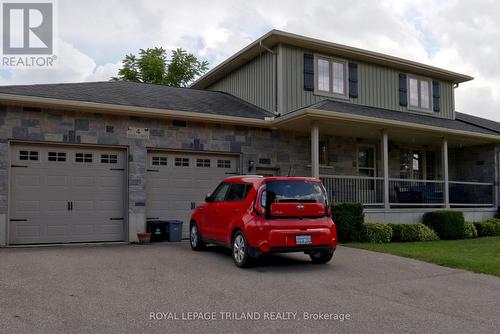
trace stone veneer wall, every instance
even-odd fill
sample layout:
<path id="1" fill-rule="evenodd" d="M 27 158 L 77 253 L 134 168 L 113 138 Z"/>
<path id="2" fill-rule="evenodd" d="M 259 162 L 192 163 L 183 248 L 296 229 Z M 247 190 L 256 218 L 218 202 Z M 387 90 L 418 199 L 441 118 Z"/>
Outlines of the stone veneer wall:
<path id="1" fill-rule="evenodd" d="M 286 175 L 290 168 L 296 176 L 310 176 L 310 169 L 306 167 L 310 162 L 309 152 L 310 148 L 309 136 L 297 133 L 247 127 L 187 122 L 185 127 L 175 126 L 172 120 L 163 120 L 83 112 L 48 110 L 40 112 L 28 112 L 19 107 L 11 106 L 0 106 L 0 245 L 5 243 L 6 216 L 8 208 L 8 139 L 67 143 L 118 145 L 129 146 L 128 176 L 129 186 L 128 194 L 129 200 L 129 229 L 131 242 L 136 238 L 136 229 L 142 229 L 145 223 L 145 206 L 146 200 L 145 179 L 147 147 L 171 149 L 202 150 L 241 153 L 243 172 L 247 172 L 248 161 L 253 159 L 259 167 L 259 158 L 270 159 L 270 164 L 264 167 L 280 167 L 278 174 Z M 127 138 L 126 133 L 129 127 L 150 128 L 150 139 L 144 140 Z"/>
<path id="2" fill-rule="evenodd" d="M 495 154 L 496 150 L 494 145 L 480 145 L 461 148 L 454 148 L 449 150 L 449 180 L 454 181 L 483 182 L 493 182 L 495 177 Z"/>

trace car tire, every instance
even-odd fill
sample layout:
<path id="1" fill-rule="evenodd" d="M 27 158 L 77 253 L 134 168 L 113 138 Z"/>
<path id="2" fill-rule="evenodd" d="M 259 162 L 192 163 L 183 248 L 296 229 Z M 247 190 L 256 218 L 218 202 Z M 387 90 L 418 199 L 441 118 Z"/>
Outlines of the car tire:
<path id="1" fill-rule="evenodd" d="M 319 251 L 311 253 L 309 255 L 313 263 L 318 264 L 324 264 L 329 262 L 332 258 L 334 253 L 334 249 L 328 249 L 330 250 Z"/>
<path id="2" fill-rule="evenodd" d="M 253 265 L 253 258 L 249 254 L 249 248 L 248 243 L 242 231 L 237 231 L 234 235 L 232 240 L 231 249 L 233 260 L 236 266 L 240 268 L 247 268 Z"/>
<path id="3" fill-rule="evenodd" d="M 196 251 L 200 251 L 204 249 L 206 245 L 204 241 L 202 239 L 197 225 L 196 222 L 191 222 L 190 227 L 190 243 L 192 250 Z"/>

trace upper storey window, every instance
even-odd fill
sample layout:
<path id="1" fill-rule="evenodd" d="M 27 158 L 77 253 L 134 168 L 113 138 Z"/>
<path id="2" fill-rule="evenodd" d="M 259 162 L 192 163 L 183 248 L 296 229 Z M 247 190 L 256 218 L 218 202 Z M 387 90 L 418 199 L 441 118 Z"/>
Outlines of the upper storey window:
<path id="1" fill-rule="evenodd" d="M 408 76 L 409 92 L 409 107 L 416 108 L 426 110 L 431 110 L 431 84 L 430 80 L 411 76 Z"/>
<path id="2" fill-rule="evenodd" d="M 320 56 L 316 57 L 316 84 L 315 86 L 316 94 L 321 95 L 346 96 L 346 62 L 341 60 Z"/>

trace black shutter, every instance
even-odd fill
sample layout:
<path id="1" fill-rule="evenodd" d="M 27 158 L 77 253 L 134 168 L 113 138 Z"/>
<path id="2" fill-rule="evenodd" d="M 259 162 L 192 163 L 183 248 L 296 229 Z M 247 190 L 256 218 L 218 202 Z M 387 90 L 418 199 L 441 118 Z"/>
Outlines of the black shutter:
<path id="1" fill-rule="evenodd" d="M 432 86 L 433 106 L 433 111 L 436 112 L 440 112 L 440 85 L 439 81 L 434 81 L 432 82 Z"/>
<path id="2" fill-rule="evenodd" d="M 399 102 L 400 106 L 406 106 L 408 105 L 407 100 L 407 79 L 406 74 L 400 73 L 399 76 Z"/>
<path id="3" fill-rule="evenodd" d="M 303 60 L 304 70 L 304 90 L 309 91 L 313 91 L 314 89 L 314 58 L 312 54 L 304 54 Z"/>
<path id="4" fill-rule="evenodd" d="M 358 73 L 357 68 L 358 68 L 356 63 L 350 63 L 348 64 L 349 72 L 349 97 L 353 98 L 357 98 L 358 96 Z"/>

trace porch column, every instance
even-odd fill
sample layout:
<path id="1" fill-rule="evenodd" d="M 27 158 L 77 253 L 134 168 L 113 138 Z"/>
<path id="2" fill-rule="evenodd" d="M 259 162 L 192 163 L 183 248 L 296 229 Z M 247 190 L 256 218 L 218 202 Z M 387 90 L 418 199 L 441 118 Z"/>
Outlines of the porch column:
<path id="1" fill-rule="evenodd" d="M 443 196 L 445 207 L 446 208 L 450 208 L 449 197 L 449 181 L 448 160 L 448 146 L 447 139 L 443 137 L 442 142 L 442 150 L 441 148 L 442 156 L 442 172 L 444 183 Z"/>
<path id="2" fill-rule="evenodd" d="M 382 130 L 381 146 L 381 150 L 383 167 L 383 180 L 384 208 L 388 209 L 390 208 L 389 199 L 389 178 L 388 147 L 388 134 L 386 129 Z"/>
<path id="3" fill-rule="evenodd" d="M 319 126 L 317 121 L 313 121 L 311 125 L 311 176 L 317 178 L 319 177 Z"/>

